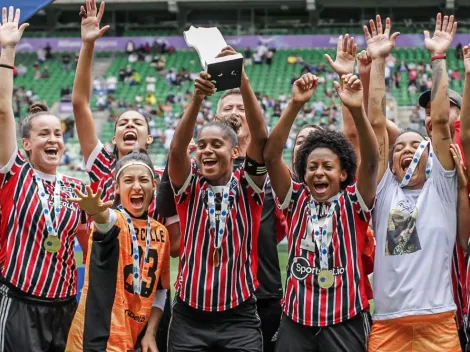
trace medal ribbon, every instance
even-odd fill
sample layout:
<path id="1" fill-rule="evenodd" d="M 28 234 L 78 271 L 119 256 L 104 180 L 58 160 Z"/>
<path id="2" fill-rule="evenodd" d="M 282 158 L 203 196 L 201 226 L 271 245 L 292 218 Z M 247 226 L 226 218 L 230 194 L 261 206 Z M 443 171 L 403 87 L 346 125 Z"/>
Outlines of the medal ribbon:
<path id="1" fill-rule="evenodd" d="M 313 198 L 309 201 L 310 217 L 308 218 L 307 227 L 308 231 L 307 236 L 311 237 L 312 233 L 318 246 L 319 243 L 320 263 L 320 267 L 323 271 L 328 269 L 328 248 L 328 234 L 333 232 L 332 231 L 333 222 L 332 217 L 338 203 L 339 193 L 327 201 L 331 203 L 328 210 L 325 221 L 323 225 L 323 231 L 320 227 L 319 220 L 320 215 L 319 213 L 320 203 L 317 203 Z"/>
<path id="2" fill-rule="evenodd" d="M 214 249 L 218 250 L 221 246 L 227 220 L 229 204 L 229 194 L 232 177 L 230 181 L 223 188 L 221 207 L 221 209 L 218 226 L 218 232 L 217 229 L 217 225 L 215 213 L 216 213 L 215 204 L 215 195 L 213 189 L 211 185 L 209 185 L 208 196 L 208 203 L 209 215 L 210 229 L 212 233 L 216 234 L 214 241 Z"/>
<path id="3" fill-rule="evenodd" d="M 129 229 L 131 233 L 132 241 L 133 272 L 133 285 L 134 293 L 140 295 L 141 289 L 140 263 L 139 252 L 139 247 L 137 239 L 137 235 L 131 218 L 125 209 L 120 205 L 118 208 L 124 216 L 128 225 Z M 150 236 L 151 232 L 150 217 L 147 217 L 146 249 L 145 247 L 144 259 L 147 264 L 149 260 Z"/>
<path id="4" fill-rule="evenodd" d="M 408 168 L 405 175 L 400 183 L 400 187 L 406 187 L 411 179 L 416 168 L 426 148 L 430 143 L 430 139 L 424 139 L 420 144 L 416 151 Z M 426 166 L 426 179 L 429 178 L 432 168 L 432 157 L 433 155 L 432 150 L 432 146 L 429 155 Z"/>
<path id="5" fill-rule="evenodd" d="M 62 176 L 60 174 L 56 174 L 56 180 L 54 188 L 54 194 L 53 211 L 55 211 L 55 220 L 53 224 L 51 216 L 51 210 L 48 204 L 48 196 L 43 185 L 41 177 L 35 172 L 34 174 L 34 178 L 36 182 L 38 190 L 38 194 L 40 199 L 43 210 L 43 215 L 45 219 L 46 223 L 46 228 L 49 236 L 58 237 L 58 229 L 59 223 L 58 219 L 60 214 L 60 204 L 61 200 L 60 195 L 60 184 L 62 180 Z"/>

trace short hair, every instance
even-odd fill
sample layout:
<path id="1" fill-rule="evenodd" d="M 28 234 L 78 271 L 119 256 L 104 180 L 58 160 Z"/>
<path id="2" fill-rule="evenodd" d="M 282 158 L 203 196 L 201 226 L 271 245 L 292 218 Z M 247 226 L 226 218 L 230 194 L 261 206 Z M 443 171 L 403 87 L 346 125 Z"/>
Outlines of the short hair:
<path id="1" fill-rule="evenodd" d="M 222 132 L 223 137 L 227 138 L 227 139 L 231 142 L 232 146 L 238 146 L 238 140 L 237 131 L 234 130 L 234 128 L 231 123 L 230 123 L 223 121 L 212 121 L 207 124 L 203 125 L 199 132 L 200 135 L 204 129 L 211 127 L 218 127 Z"/>
<path id="2" fill-rule="evenodd" d="M 396 140 L 401 136 L 404 134 L 409 133 L 413 133 L 417 134 L 423 138 L 423 140 L 427 138 L 425 135 L 417 130 L 411 128 L 407 128 L 403 130 L 397 135 L 395 142 L 391 147 L 389 151 L 389 168 L 391 169 L 392 167 L 393 155 L 396 144 Z"/>
<path id="3" fill-rule="evenodd" d="M 235 89 L 230 89 L 226 91 L 225 92 L 220 98 L 218 101 L 217 106 L 216 114 L 218 114 L 222 104 L 222 101 L 227 97 L 231 95 L 241 95 L 241 92 L 240 88 L 233 88 Z"/>
<path id="4" fill-rule="evenodd" d="M 339 159 L 341 169 L 346 171 L 348 177 L 340 184 L 341 190 L 343 190 L 354 182 L 357 166 L 357 158 L 353 146 L 342 133 L 328 130 L 321 129 L 310 133 L 302 145 L 301 145 L 296 154 L 295 169 L 298 179 L 304 183 L 308 156 L 312 153 L 313 150 L 320 148 L 327 148 L 337 155 Z"/>

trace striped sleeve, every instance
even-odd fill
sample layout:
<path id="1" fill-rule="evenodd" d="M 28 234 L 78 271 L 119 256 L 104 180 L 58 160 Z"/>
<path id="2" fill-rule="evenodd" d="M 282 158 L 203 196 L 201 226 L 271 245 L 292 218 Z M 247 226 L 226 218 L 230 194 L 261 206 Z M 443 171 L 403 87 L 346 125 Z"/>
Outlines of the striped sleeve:
<path id="1" fill-rule="evenodd" d="M 98 143 L 90 155 L 86 163 L 86 170 L 90 178 L 93 191 L 97 190 L 93 187 L 97 187 L 99 183 L 102 178 L 107 178 L 114 170 L 115 157 L 109 153 L 101 142 Z"/>
<path id="2" fill-rule="evenodd" d="M 3 187 L 13 175 L 15 175 L 21 168 L 25 161 L 18 149 L 15 149 L 14 154 L 13 152 L 10 158 L 10 159 L 7 163 L 7 164 L 0 168 L 0 185 Z"/>

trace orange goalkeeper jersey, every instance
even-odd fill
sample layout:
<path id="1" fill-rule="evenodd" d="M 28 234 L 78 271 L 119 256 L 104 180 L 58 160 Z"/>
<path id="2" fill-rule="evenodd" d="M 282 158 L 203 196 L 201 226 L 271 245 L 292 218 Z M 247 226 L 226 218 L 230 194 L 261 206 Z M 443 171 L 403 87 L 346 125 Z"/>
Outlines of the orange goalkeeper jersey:
<path id="1" fill-rule="evenodd" d="M 151 238 L 148 263 L 145 262 L 144 257 L 146 243 L 147 219 L 132 219 L 138 238 L 140 258 L 140 271 L 142 279 L 140 296 L 133 293 L 133 279 L 132 236 L 123 214 L 119 210 L 114 210 L 117 220 L 112 229 L 106 234 L 101 234 L 96 231 L 90 236 L 86 266 L 85 280 L 80 300 L 68 337 L 66 351 L 75 352 L 90 351 L 125 352 L 133 350 L 139 335 L 144 328 L 150 316 L 153 301 L 157 289 L 170 289 L 170 246 L 168 233 L 165 227 L 153 219 L 151 221 Z"/>

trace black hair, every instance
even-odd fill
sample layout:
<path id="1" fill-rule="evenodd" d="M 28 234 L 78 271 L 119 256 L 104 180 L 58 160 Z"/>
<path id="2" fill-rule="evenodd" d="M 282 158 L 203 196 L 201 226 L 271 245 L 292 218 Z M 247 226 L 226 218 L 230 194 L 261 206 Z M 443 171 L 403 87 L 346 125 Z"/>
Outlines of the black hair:
<path id="1" fill-rule="evenodd" d="M 417 130 L 411 128 L 407 128 L 403 130 L 398 134 L 394 144 L 391 147 L 389 151 L 389 166 L 390 170 L 392 168 L 393 160 L 393 155 L 396 144 L 396 140 L 401 136 L 404 134 L 409 133 L 413 133 L 417 134 L 423 138 L 423 140 L 427 138 L 425 135 Z"/>
<path id="2" fill-rule="evenodd" d="M 218 127 L 222 132 L 223 137 L 228 139 L 231 142 L 232 146 L 238 146 L 238 140 L 237 131 L 233 128 L 237 128 L 233 121 L 228 122 L 222 121 L 213 121 L 203 125 L 199 132 L 199 135 L 205 128 L 212 127 Z M 238 128 L 242 125 L 238 125 L 239 126 Z"/>
<path id="3" fill-rule="evenodd" d="M 154 166 L 150 157 L 145 149 L 137 148 L 130 153 L 126 155 L 117 161 L 115 167 L 115 173 L 116 177 L 121 169 L 128 164 L 133 161 L 138 161 L 143 163 L 147 165 L 150 169 L 155 170 Z M 115 196 L 113 207 L 117 207 L 120 203 L 120 197 L 118 193 Z M 154 171 L 152 171 L 152 176 L 155 180 L 155 175 Z M 119 179 L 116 179 L 115 182 L 119 182 Z"/>
<path id="4" fill-rule="evenodd" d="M 30 105 L 29 110 L 29 114 L 24 118 L 22 122 L 21 127 L 22 138 L 29 138 L 31 133 L 32 125 L 32 120 L 36 117 L 45 115 L 54 116 L 49 111 L 47 103 L 43 101 L 37 102 Z M 30 157 L 30 153 L 27 151 L 25 151 L 28 157 Z"/>
<path id="5" fill-rule="evenodd" d="M 129 112 L 134 112 L 144 117 L 145 120 L 147 125 L 147 129 L 148 135 L 151 135 L 150 120 L 147 114 L 142 114 L 139 112 L 135 110 L 127 110 L 123 113 L 116 119 L 114 127 L 114 134 L 116 133 L 117 125 L 122 115 Z M 117 160 L 118 158 L 118 154 L 117 145 L 114 145 L 113 151 L 113 155 L 114 155 Z"/>
<path id="6" fill-rule="evenodd" d="M 347 177 L 340 185 L 341 190 L 343 190 L 354 182 L 357 166 L 357 158 L 353 146 L 342 133 L 334 131 L 319 129 L 309 134 L 296 153 L 296 159 L 294 167 L 298 178 L 300 182 L 304 182 L 307 164 L 307 160 L 312 151 L 319 148 L 327 148 L 337 155 L 340 161 L 340 165 L 341 169 L 346 171 Z"/>

